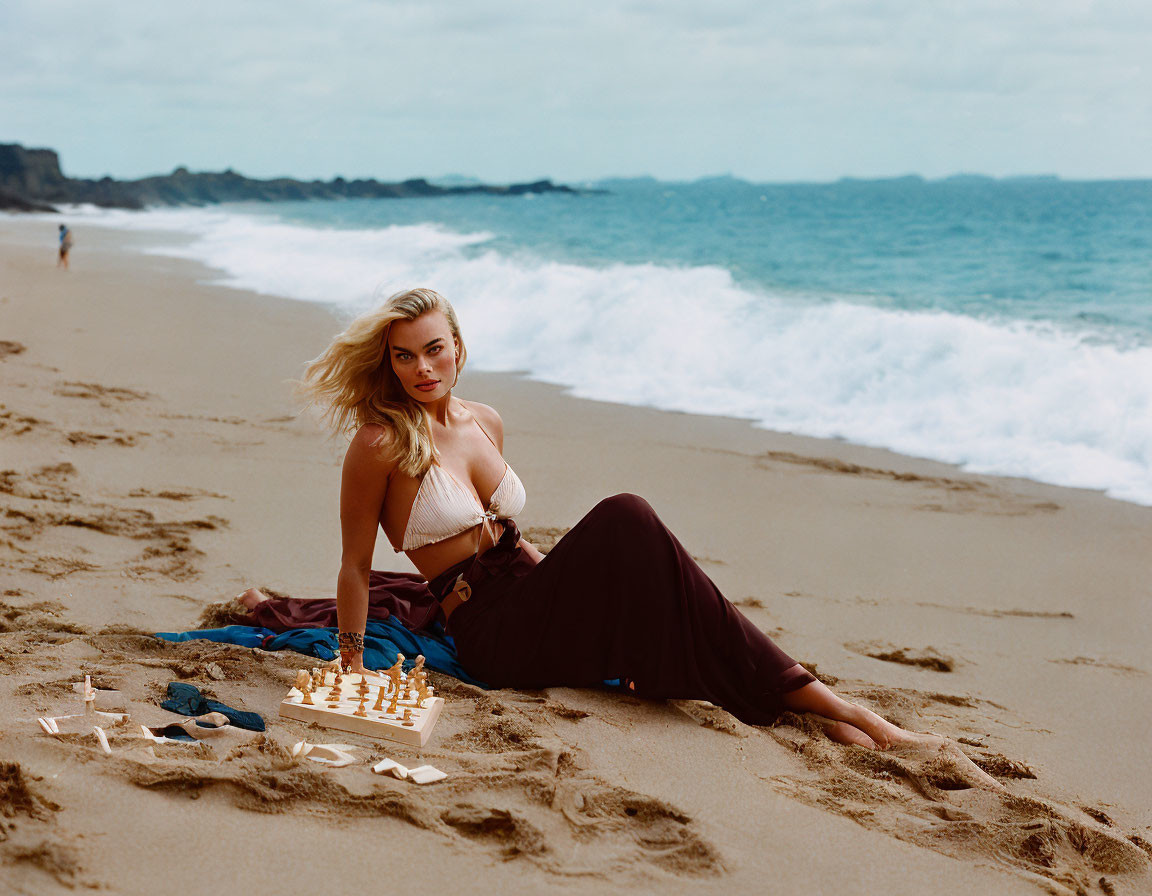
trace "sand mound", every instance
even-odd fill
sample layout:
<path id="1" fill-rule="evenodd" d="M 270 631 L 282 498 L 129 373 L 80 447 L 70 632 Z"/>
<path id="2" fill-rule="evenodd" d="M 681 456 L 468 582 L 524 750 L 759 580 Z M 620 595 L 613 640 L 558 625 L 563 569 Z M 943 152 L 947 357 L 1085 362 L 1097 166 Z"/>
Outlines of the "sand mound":
<path id="1" fill-rule="evenodd" d="M 1107 891 L 1107 875 L 1132 875 L 1152 883 L 1152 860 L 1131 838 L 1114 829 L 1109 818 L 1048 799 L 985 787 L 972 769 L 973 765 L 1002 781 L 1036 779 L 1036 773 L 1025 763 L 989 750 L 965 752 L 954 742 L 938 747 L 905 747 L 882 752 L 835 744 L 820 735 L 811 721 L 787 714 L 770 735 L 800 755 L 809 774 L 770 777 L 772 785 L 795 800 L 851 818 L 860 825 L 958 859 L 998 867 L 1039 883 L 1053 893 L 1085 893 L 1098 886 Z"/>
<path id="2" fill-rule="evenodd" d="M 35 891 L 37 881 L 46 875 L 59 884 L 70 887 L 82 882 L 83 868 L 74 849 L 62 837 L 55 824 L 55 816 L 62 808 L 39 790 L 40 778 L 27 774 L 19 763 L 0 760 L 0 865 L 5 866 L 5 877 L 13 886 L 26 885 Z"/>
<path id="3" fill-rule="evenodd" d="M 862 655 L 885 662 L 924 668 L 932 671 L 945 673 L 952 672 L 956 664 L 956 660 L 938 651 L 931 646 L 923 648 L 894 647 L 885 645 L 869 644 L 845 644 L 847 648 Z"/>

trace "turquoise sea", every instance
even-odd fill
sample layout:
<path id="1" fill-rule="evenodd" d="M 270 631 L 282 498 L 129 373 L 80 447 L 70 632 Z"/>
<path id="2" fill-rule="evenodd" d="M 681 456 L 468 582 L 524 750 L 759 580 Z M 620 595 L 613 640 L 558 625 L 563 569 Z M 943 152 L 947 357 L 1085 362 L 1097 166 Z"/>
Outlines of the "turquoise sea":
<path id="1" fill-rule="evenodd" d="M 983 471 L 1105 490 L 1116 497 L 1152 505 L 1152 181 L 1068 182 L 1051 179 L 997 180 L 969 177 L 929 182 L 913 179 L 762 186 L 724 177 L 682 184 L 635 178 L 591 184 L 607 193 L 297 203 L 90 214 L 91 224 L 182 230 L 193 237 L 186 247 L 156 245 L 151 251 L 195 257 L 219 270 L 222 283 L 302 300 L 336 304 L 353 313 L 393 290 L 426 284 L 446 294 L 459 309 L 474 367 L 521 371 L 589 397 L 692 412 L 745 417 L 767 428 L 882 446 Z"/>

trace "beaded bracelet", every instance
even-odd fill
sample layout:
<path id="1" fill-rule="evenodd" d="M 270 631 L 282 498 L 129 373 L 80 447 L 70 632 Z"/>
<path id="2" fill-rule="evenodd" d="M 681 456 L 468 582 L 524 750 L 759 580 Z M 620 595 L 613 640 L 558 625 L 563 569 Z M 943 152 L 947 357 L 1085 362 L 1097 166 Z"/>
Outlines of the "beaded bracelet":
<path id="1" fill-rule="evenodd" d="M 363 652 L 365 645 L 365 639 L 363 634 L 358 632 L 340 632 L 338 636 L 338 645 L 342 651 Z"/>

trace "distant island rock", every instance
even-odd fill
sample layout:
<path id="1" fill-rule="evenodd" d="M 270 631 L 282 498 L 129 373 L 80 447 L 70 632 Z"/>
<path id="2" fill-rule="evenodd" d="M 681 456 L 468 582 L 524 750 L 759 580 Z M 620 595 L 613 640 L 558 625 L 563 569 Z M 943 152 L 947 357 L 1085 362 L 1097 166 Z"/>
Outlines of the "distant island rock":
<path id="1" fill-rule="evenodd" d="M 909 174 L 886 177 L 870 178 L 863 178 L 852 176 L 843 176 L 835 182 L 840 185 L 872 185 L 876 184 L 893 185 L 917 185 L 925 183 L 925 178 L 918 174 Z"/>
<path id="2" fill-rule="evenodd" d="M 581 194 L 587 192 L 546 180 L 501 186 L 478 183 L 435 185 L 420 177 L 393 184 L 370 179 L 301 181 L 289 178 L 263 180 L 248 178 L 230 169 L 223 172 L 192 172 L 180 166 L 170 174 L 125 181 L 105 177 L 100 180 L 68 178 L 62 172 L 56 150 L 24 147 L 19 144 L 0 144 L 0 209 L 15 211 L 55 211 L 53 203 L 88 204 L 109 208 L 140 209 L 150 206 L 207 205 L 228 202 L 260 201 L 265 202 L 359 198 L 410 198 L 477 194 L 503 196 L 549 193 Z"/>

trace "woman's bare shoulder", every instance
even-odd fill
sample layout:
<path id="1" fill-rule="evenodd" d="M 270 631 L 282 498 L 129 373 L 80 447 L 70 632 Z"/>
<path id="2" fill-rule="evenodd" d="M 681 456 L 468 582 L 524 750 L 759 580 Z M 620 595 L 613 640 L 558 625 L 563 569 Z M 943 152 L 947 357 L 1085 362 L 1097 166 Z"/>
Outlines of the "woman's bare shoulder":
<path id="1" fill-rule="evenodd" d="M 368 423 L 361 426 L 352 437 L 346 456 L 346 462 L 352 462 L 370 464 L 374 466 L 395 466 L 395 461 L 390 459 L 394 456 L 390 450 L 395 438 L 395 431 L 387 425 L 375 423 Z"/>
<path id="2" fill-rule="evenodd" d="M 502 419 L 494 408 L 479 402 L 460 400 L 463 405 L 471 411 L 485 430 L 496 442 L 498 446 L 502 446 L 504 430 Z"/>

